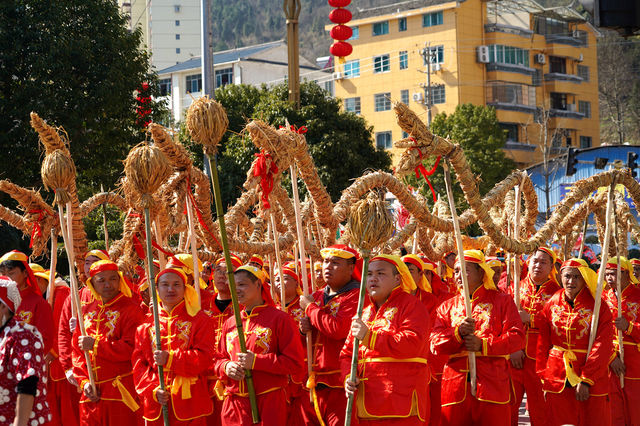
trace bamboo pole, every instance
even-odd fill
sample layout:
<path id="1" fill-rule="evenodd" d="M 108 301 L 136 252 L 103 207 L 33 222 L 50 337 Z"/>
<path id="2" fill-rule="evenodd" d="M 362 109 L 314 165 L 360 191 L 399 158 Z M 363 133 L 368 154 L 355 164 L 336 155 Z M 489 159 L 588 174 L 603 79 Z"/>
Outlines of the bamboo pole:
<path id="1" fill-rule="evenodd" d="M 306 254 L 304 229 L 302 225 L 301 209 L 297 181 L 297 174 L 295 165 L 291 165 L 290 169 L 294 202 L 294 207 L 296 222 L 296 228 L 298 236 L 298 246 L 300 253 L 302 277 L 303 296 L 307 298 L 310 294 L 306 264 Z M 312 332 L 308 331 L 306 334 L 306 343 L 307 365 L 308 374 L 311 375 L 312 369 L 312 347 L 313 343 L 312 338 Z M 311 275 L 313 275 L 313 265 L 311 265 L 312 272 Z"/>
<path id="2" fill-rule="evenodd" d="M 519 257 L 517 254 L 514 254 L 514 298 L 516 306 L 519 311 L 521 307 L 520 292 L 520 274 L 521 270 L 520 266 Z M 513 238 L 519 241 L 519 231 L 521 203 L 521 193 L 520 186 L 515 186 L 515 205 L 514 222 L 513 227 L 514 233 Z"/>
<path id="3" fill-rule="evenodd" d="M 206 165 L 211 173 L 212 186 L 216 207 L 216 212 L 218 220 L 221 239 L 227 269 L 228 283 L 231 295 L 235 321 L 238 334 L 239 345 L 241 352 L 246 353 L 246 345 L 239 305 L 237 299 L 237 295 L 230 254 L 223 209 L 216 161 L 214 156 L 214 165 L 212 167 L 209 155 L 205 151 L 204 160 Z M 252 377 L 251 370 L 245 370 L 245 378 L 252 414 L 252 421 L 255 424 L 260 422 L 258 407 Z"/>
<path id="4" fill-rule="evenodd" d="M 456 245 L 458 252 L 458 256 L 460 263 L 461 274 L 463 285 L 463 292 L 465 305 L 466 317 L 472 319 L 472 309 L 470 297 L 469 287 L 466 274 L 466 264 L 464 258 L 464 253 L 460 228 L 458 217 L 453 196 L 449 162 L 447 158 L 442 164 L 443 164 L 445 182 L 449 204 L 456 240 Z M 476 362 L 476 355 L 473 351 L 468 353 L 469 361 L 469 370 L 471 386 L 471 395 L 476 396 L 477 383 Z"/>
<path id="5" fill-rule="evenodd" d="M 278 269 L 278 273 L 280 281 L 280 305 L 282 311 L 287 312 L 285 297 L 285 290 L 283 274 L 282 269 L 282 264 L 280 255 L 279 244 L 278 238 L 279 238 L 278 232 L 276 228 L 275 218 L 273 212 L 270 212 L 270 219 L 272 232 L 272 236 L 274 240 L 275 256 Z M 273 273 L 274 281 L 275 283 L 275 273 Z"/>
<path id="6" fill-rule="evenodd" d="M 615 203 L 613 203 L 614 238 L 616 249 L 617 262 L 616 271 L 616 281 L 617 285 L 616 294 L 617 298 L 618 318 L 622 318 L 622 302 L 621 275 L 620 252 L 618 226 Z M 624 364 L 624 347 L 623 332 L 624 331 L 617 329 L 617 336 L 619 348 L 619 354 L 621 362 Z M 621 388 L 624 388 L 624 374 L 619 377 Z"/>
<path id="7" fill-rule="evenodd" d="M 194 288 L 195 288 L 198 297 L 198 301 L 201 305 L 201 291 L 199 283 L 200 279 L 199 263 L 198 259 L 196 238 L 195 229 L 193 210 L 194 207 L 188 194 L 186 197 L 187 214 L 190 234 L 191 235 L 190 242 L 190 247 L 192 256 Z"/>
<path id="8" fill-rule="evenodd" d="M 49 281 L 47 293 L 47 301 L 53 309 L 54 300 L 55 282 L 57 263 L 57 243 L 58 235 L 54 227 L 52 227 L 51 232 L 51 247 L 50 260 L 49 277 Z"/>
<path id="9" fill-rule="evenodd" d="M 146 237 L 146 257 L 147 277 L 152 304 L 152 310 L 154 322 L 155 334 L 155 344 L 156 350 L 161 351 L 162 349 L 159 316 L 159 312 L 156 288 L 152 267 L 153 263 L 152 244 L 151 227 L 150 210 L 147 206 L 144 210 Z M 158 365 L 159 386 L 162 391 L 166 391 L 166 389 L 163 366 Z M 167 405 L 162 405 L 162 412 L 165 426 L 169 426 L 169 414 Z"/>
<path id="10" fill-rule="evenodd" d="M 588 209 L 584 220 L 582 235 L 582 238 L 580 246 L 578 258 L 582 258 L 584 251 L 585 242 L 587 229 L 588 225 L 589 212 Z"/>
<path id="11" fill-rule="evenodd" d="M 69 234 L 69 229 L 68 225 L 72 222 L 72 218 L 71 201 L 67 205 L 67 217 L 65 222 L 64 209 L 61 203 L 58 204 L 58 212 L 65 248 L 67 255 L 69 268 L 71 291 L 72 314 L 77 320 L 77 325 L 81 336 L 85 337 L 87 336 L 84 324 L 84 320 L 82 315 L 78 284 L 74 262 L 74 255 L 72 234 Z M 90 356 L 88 351 L 84 351 L 85 360 L 86 364 L 90 383 L 94 394 L 97 394 L 95 383 L 95 376 Z"/>
<path id="12" fill-rule="evenodd" d="M 591 324 L 587 356 L 588 357 L 594 343 L 596 337 L 601 303 L 604 279 L 606 258 L 604 257 L 608 255 L 608 251 L 611 232 L 611 222 L 615 185 L 615 177 L 610 186 L 607 199 L 605 235 L 604 236 L 604 241 L 602 245 L 601 260 L 601 266 L 599 270 L 594 307 Z"/>
<path id="13" fill-rule="evenodd" d="M 153 226 L 156 237 L 156 239 L 159 245 L 164 247 L 165 244 L 164 237 L 161 232 L 159 224 L 155 221 L 154 220 Z M 162 251 L 158 250 L 158 257 L 159 269 L 162 270 L 165 268 L 166 264 L 166 260 L 165 255 Z"/>
<path id="14" fill-rule="evenodd" d="M 418 248 L 418 230 L 416 227 L 416 229 L 413 236 L 412 249 L 412 254 L 417 254 Z"/>
<path id="15" fill-rule="evenodd" d="M 107 198 L 103 204 L 102 203 L 103 223 L 104 238 L 105 244 L 105 249 L 108 253 L 109 249 L 109 236 L 107 226 L 107 203 L 108 195 Z M 101 192 L 105 193 L 104 192 L 104 189 L 102 184 L 101 186 Z"/>

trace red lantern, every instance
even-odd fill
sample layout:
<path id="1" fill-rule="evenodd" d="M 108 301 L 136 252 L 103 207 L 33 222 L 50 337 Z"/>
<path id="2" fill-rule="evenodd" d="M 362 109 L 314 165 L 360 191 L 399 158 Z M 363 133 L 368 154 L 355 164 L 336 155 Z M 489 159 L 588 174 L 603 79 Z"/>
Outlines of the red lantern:
<path id="1" fill-rule="evenodd" d="M 352 13 L 347 9 L 339 8 L 331 11 L 329 15 L 330 21 L 336 24 L 344 24 L 348 22 L 352 19 Z"/>
<path id="2" fill-rule="evenodd" d="M 352 29 L 348 26 L 344 25 L 336 25 L 330 30 L 330 35 L 332 39 L 340 41 L 347 40 L 351 37 L 353 33 Z"/>
<path id="3" fill-rule="evenodd" d="M 329 5 L 332 7 L 344 7 L 348 6 L 351 2 L 351 0 L 328 0 Z"/>
<path id="4" fill-rule="evenodd" d="M 330 53 L 335 56 L 338 57 L 345 57 L 351 54 L 353 49 L 350 43 L 349 43 L 342 41 L 338 41 L 333 44 L 330 48 Z"/>

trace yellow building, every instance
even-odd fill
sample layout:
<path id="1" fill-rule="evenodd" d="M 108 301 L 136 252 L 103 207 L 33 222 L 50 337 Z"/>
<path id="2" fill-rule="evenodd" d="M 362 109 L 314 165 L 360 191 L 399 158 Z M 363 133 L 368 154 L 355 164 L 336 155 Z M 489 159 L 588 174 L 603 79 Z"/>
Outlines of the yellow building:
<path id="1" fill-rule="evenodd" d="M 587 147 L 599 145 L 599 124 L 596 40 L 597 31 L 574 11 L 566 8 L 545 9 L 531 0 L 463 1 L 422 0 L 400 2 L 394 5 L 356 12 L 349 25 L 355 30 L 352 38 L 353 52 L 343 64 L 337 64 L 334 75 L 336 97 L 342 98 L 345 109 L 361 114 L 374 128 L 376 145 L 380 148 L 390 149 L 396 162 L 401 151 L 391 147 L 393 142 L 406 136 L 397 125 L 390 101 L 403 101 L 427 123 L 430 109 L 433 116 L 442 112 L 452 113 L 460 103 L 495 106 L 498 119 L 507 133 L 506 155 L 522 166 L 542 161 L 544 144 L 552 155 L 560 154 L 567 147 Z"/>

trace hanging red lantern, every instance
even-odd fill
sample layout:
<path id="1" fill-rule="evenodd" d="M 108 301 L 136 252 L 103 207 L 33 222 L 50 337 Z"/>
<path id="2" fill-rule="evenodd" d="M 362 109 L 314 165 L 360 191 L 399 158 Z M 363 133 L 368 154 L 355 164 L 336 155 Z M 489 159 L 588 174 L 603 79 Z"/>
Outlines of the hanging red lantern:
<path id="1" fill-rule="evenodd" d="M 332 10 L 329 14 L 330 21 L 336 24 L 344 24 L 348 22 L 352 19 L 352 13 L 347 9 L 340 8 Z"/>
<path id="2" fill-rule="evenodd" d="M 353 50 L 352 44 L 342 41 L 336 41 L 330 48 L 330 53 L 335 56 L 340 58 L 345 57 L 351 54 Z"/>
<path id="3" fill-rule="evenodd" d="M 352 29 L 348 26 L 344 25 L 336 25 L 331 29 L 330 34 L 331 38 L 338 41 L 342 41 L 347 40 L 351 37 L 353 33 Z"/>
<path id="4" fill-rule="evenodd" d="M 351 3 L 351 0 L 328 0 L 329 5 L 332 7 L 336 7 L 336 8 L 349 6 L 348 5 Z"/>

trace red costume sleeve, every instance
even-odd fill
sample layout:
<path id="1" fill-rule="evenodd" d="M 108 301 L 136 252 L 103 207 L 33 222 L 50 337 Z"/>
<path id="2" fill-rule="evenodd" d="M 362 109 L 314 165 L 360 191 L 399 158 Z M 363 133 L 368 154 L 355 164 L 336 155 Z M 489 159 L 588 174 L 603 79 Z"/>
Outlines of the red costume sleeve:
<path id="1" fill-rule="evenodd" d="M 543 374 L 547 367 L 549 352 L 552 347 L 551 340 L 549 316 L 549 303 L 543 309 L 538 316 L 536 327 L 538 328 L 539 332 L 536 356 L 536 371 L 539 377 L 543 377 Z"/>
<path id="2" fill-rule="evenodd" d="M 453 298 L 448 300 L 441 304 L 437 311 L 437 315 L 435 321 L 430 338 L 431 338 L 431 349 L 434 354 L 439 355 L 446 355 L 455 354 L 465 350 L 463 341 L 458 333 L 458 329 L 452 327 L 449 312 L 454 304 L 458 302 L 459 296 Z"/>
<path id="3" fill-rule="evenodd" d="M 304 356 L 302 346 L 297 328 L 293 319 L 287 315 L 283 317 L 278 323 L 278 327 L 275 331 L 278 348 L 277 353 L 256 354 L 252 370 L 263 371 L 275 374 L 295 374 L 303 368 L 304 364 Z"/>
<path id="4" fill-rule="evenodd" d="M 483 338 L 483 349 L 484 355 L 507 355 L 524 348 L 524 331 L 522 322 L 514 302 L 509 296 L 504 295 L 495 301 L 501 300 L 503 305 L 503 314 L 502 330 L 498 336 L 491 336 L 488 338 Z"/>
<path id="5" fill-rule="evenodd" d="M 60 363 L 65 371 L 66 371 L 72 368 L 72 334 L 69 328 L 69 320 L 71 316 L 71 298 L 67 297 L 63 305 L 60 316 L 58 326 L 58 351 Z"/>
<path id="6" fill-rule="evenodd" d="M 178 349 L 170 351 L 170 357 L 166 367 L 167 369 L 172 371 L 178 376 L 192 377 L 197 376 L 210 367 L 215 350 L 214 340 L 210 337 L 214 335 L 214 326 L 213 322 L 208 315 L 203 313 L 197 315 L 197 320 L 194 324 L 191 349 Z"/>
<path id="7" fill-rule="evenodd" d="M 630 324 L 628 328 L 624 333 L 631 337 L 632 340 L 636 342 L 640 342 L 640 322 L 632 321 L 631 315 L 629 314 L 625 315 L 625 317 L 629 322 Z"/>
<path id="8" fill-rule="evenodd" d="M 602 377 L 612 359 L 613 351 L 614 328 L 611 312 L 607 304 L 603 302 L 600 308 L 600 313 L 598 321 L 596 337 L 592 348 L 589 354 L 582 370 L 581 377 L 588 383 L 593 384 L 597 379 Z"/>
<path id="9" fill-rule="evenodd" d="M 357 302 L 353 304 L 351 300 L 354 295 L 349 295 L 341 300 L 339 307 L 335 316 L 327 312 L 320 306 L 316 303 L 312 303 L 307 306 L 305 313 L 309 318 L 313 327 L 323 334 L 333 339 L 344 339 L 348 336 L 352 319 L 356 312 L 357 308 Z M 355 295 L 355 300 L 357 300 L 358 291 L 352 291 Z"/>
<path id="10" fill-rule="evenodd" d="M 158 372 L 153 361 L 153 347 L 148 330 L 151 326 L 147 324 L 143 324 L 136 329 L 135 341 L 135 345 L 132 356 L 133 372 L 135 387 L 137 393 L 145 400 L 152 400 L 154 388 L 159 387 Z"/>

